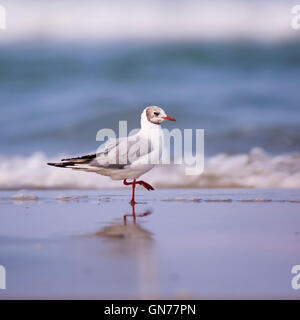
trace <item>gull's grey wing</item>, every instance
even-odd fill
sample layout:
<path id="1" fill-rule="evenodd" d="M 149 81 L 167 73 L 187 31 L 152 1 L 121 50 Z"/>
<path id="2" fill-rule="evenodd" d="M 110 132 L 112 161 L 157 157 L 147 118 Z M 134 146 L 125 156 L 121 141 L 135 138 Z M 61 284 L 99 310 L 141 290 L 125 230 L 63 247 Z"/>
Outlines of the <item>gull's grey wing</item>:
<path id="1" fill-rule="evenodd" d="M 131 164 L 135 161 L 139 159 L 152 151 L 151 141 L 136 135 L 127 137 L 115 139 L 110 139 L 104 144 L 100 147 L 101 149 L 97 153 L 74 158 L 62 159 L 60 163 L 48 163 L 48 165 L 59 167 L 66 167 L 75 169 L 90 170 L 96 170 L 101 168 L 114 169 L 122 169 Z"/>
<path id="2" fill-rule="evenodd" d="M 132 136 L 116 139 L 115 138 L 115 142 L 111 140 L 108 145 L 104 147 L 104 150 L 96 154 L 96 155 L 89 164 L 90 166 L 111 168 L 116 168 L 121 169 L 131 164 L 143 156 L 151 152 L 152 148 L 150 140 L 141 137 L 137 135 Z"/>

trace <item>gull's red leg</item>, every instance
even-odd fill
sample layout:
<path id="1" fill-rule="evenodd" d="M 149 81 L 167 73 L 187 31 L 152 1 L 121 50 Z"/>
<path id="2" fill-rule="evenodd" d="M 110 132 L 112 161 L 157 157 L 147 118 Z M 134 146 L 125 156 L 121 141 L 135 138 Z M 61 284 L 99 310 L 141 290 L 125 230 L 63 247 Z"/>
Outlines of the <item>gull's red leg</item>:
<path id="1" fill-rule="evenodd" d="M 123 181 L 124 186 L 125 185 L 132 185 L 132 198 L 130 202 L 131 205 L 136 204 L 135 199 L 135 188 L 136 184 L 138 184 L 142 186 L 148 190 L 149 191 L 154 189 L 151 185 L 144 181 L 140 180 L 141 181 L 137 181 L 134 178 L 132 182 L 127 182 L 125 178 Z"/>
<path id="2" fill-rule="evenodd" d="M 125 178 L 123 181 L 124 186 L 125 185 L 131 185 L 133 183 L 131 182 L 127 182 Z"/>
<path id="3" fill-rule="evenodd" d="M 144 181 L 140 180 L 141 181 L 136 181 L 135 183 L 140 185 L 147 189 L 148 191 L 153 190 L 155 189 L 151 186 L 151 185 Z"/>
<path id="4" fill-rule="evenodd" d="M 132 198 L 130 202 L 132 206 L 133 205 L 136 204 L 135 199 L 135 193 L 136 179 L 132 179 L 134 180 L 131 182 L 127 182 L 125 178 L 123 181 L 124 186 L 125 185 L 132 185 Z"/>
<path id="5" fill-rule="evenodd" d="M 132 198 L 130 203 L 131 203 L 132 206 L 133 204 L 133 212 L 134 210 L 134 204 L 136 203 L 135 200 L 135 193 L 136 179 L 133 179 L 132 186 Z"/>

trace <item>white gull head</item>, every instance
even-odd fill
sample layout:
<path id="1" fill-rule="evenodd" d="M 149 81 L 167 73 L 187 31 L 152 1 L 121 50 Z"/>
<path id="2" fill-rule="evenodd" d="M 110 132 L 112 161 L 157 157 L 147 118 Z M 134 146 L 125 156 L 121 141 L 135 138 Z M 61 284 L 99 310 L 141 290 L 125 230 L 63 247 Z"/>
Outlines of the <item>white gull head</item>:
<path id="1" fill-rule="evenodd" d="M 160 127 L 160 125 L 163 121 L 167 120 L 172 121 L 176 121 L 175 119 L 170 116 L 167 115 L 165 111 L 161 108 L 157 106 L 147 106 L 143 111 L 141 117 L 141 129 L 155 128 Z"/>

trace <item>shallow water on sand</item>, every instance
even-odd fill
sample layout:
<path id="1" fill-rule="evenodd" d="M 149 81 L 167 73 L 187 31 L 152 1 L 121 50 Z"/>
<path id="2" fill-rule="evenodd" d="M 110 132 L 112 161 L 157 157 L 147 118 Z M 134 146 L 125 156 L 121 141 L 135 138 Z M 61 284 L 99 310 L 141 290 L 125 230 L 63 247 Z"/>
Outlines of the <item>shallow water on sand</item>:
<path id="1" fill-rule="evenodd" d="M 300 263 L 299 253 L 300 245 L 300 190 L 251 190 L 247 189 L 199 190 L 157 190 L 151 193 L 138 189 L 137 194 L 138 203 L 135 207 L 136 222 L 132 216 L 128 190 L 92 191 L 34 191 L 19 193 L 8 191 L 0 192 L 0 264 L 6 268 L 7 290 L 0 290 L 0 298 L 28 298 L 32 297 L 51 298 L 300 298 L 300 292 L 291 288 L 291 267 Z"/>

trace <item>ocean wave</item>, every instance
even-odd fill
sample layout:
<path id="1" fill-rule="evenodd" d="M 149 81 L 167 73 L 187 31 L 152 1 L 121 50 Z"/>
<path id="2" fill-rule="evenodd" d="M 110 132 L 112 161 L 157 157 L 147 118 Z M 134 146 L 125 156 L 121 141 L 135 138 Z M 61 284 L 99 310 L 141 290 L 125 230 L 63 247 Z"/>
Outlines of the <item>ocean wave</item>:
<path id="1" fill-rule="evenodd" d="M 289 37 L 295 37 L 295 31 L 290 27 L 291 11 L 294 1 L 286 0 L 269 1 L 265 0 L 238 1 L 228 0 L 209 1 L 205 0 L 200 1 L 196 0 L 168 1 L 157 0 L 147 1 L 133 0 L 123 1 L 119 0 L 111 1 L 107 0 L 97 1 L 92 0 L 82 1 L 62 1 L 2 0 L 1 4 L 6 8 L 9 15 L 7 19 L 7 30 L 1 33 L 1 40 L 11 41 L 29 39 L 80 40 L 151 39 L 225 39 L 240 38 L 280 40 Z"/>
<path id="2" fill-rule="evenodd" d="M 166 171 L 164 166 L 158 166 L 143 176 L 145 180 L 159 188 L 260 188 L 300 188 L 300 153 L 295 153 L 283 154 L 274 156 L 270 155 L 260 148 L 254 148 L 247 154 L 238 154 L 234 155 L 220 154 L 214 156 L 206 159 L 204 171 L 202 175 L 189 176 L 185 175 L 185 166 L 170 165 Z M 93 173 L 77 172 L 65 169 L 53 168 L 46 165 L 47 162 L 56 161 L 62 157 L 49 158 L 43 153 L 37 152 L 29 156 L 0 156 L 0 189 L 97 189 L 122 188 L 121 182 L 113 181 L 108 178 Z"/>

